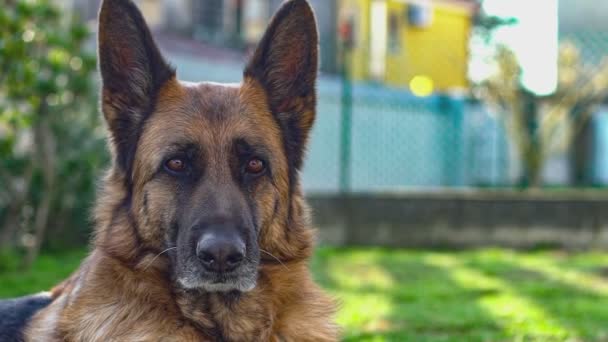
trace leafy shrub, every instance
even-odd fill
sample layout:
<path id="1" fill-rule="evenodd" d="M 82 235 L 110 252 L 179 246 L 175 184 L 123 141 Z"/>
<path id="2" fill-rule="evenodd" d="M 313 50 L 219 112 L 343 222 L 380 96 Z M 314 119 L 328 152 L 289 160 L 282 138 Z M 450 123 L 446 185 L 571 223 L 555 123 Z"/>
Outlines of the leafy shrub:
<path id="1" fill-rule="evenodd" d="M 0 249 L 20 249 L 24 254 L 24 266 L 29 265 L 35 258 L 41 245 L 52 246 L 81 242 L 88 233 L 88 215 L 95 189 L 93 182 L 100 168 L 107 160 L 107 153 L 103 143 L 103 134 L 96 108 L 96 87 L 92 77 L 95 66 L 94 54 L 87 47 L 90 35 L 85 25 L 75 17 L 62 12 L 48 0 L 8 0 L 0 9 L 0 111 L 0 190 L 0 242 Z"/>

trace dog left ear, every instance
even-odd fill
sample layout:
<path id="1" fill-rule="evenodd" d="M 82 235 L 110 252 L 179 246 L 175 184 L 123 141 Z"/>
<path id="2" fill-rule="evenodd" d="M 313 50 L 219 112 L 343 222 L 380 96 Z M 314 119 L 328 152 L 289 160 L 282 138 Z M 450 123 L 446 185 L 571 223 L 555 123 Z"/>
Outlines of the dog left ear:
<path id="1" fill-rule="evenodd" d="M 167 81 L 175 76 L 175 71 L 164 59 L 154 41 L 141 13 L 131 0 L 104 0 L 99 15 L 98 43 L 100 72 L 102 77 L 102 110 L 110 130 L 117 164 L 124 172 L 129 173 L 141 126 L 154 107 L 156 97 L 160 89 Z"/>
<path id="2" fill-rule="evenodd" d="M 260 42 L 255 53 L 245 69 L 244 76 L 257 80 L 264 88 L 268 97 L 269 106 L 275 118 L 281 127 L 283 134 L 290 164 L 298 170 L 301 166 L 302 160 L 308 134 L 314 122 L 316 106 L 316 91 L 315 86 L 318 69 L 318 35 L 315 17 L 312 9 L 306 0 L 291 0 L 284 3 L 272 20 L 266 32 Z"/>

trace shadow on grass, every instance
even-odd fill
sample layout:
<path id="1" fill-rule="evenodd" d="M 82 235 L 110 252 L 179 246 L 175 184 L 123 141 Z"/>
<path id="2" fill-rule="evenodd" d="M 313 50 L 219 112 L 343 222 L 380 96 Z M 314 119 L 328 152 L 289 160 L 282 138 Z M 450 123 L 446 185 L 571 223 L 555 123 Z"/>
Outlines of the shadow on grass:
<path id="1" fill-rule="evenodd" d="M 344 341 L 490 341 L 502 340 L 506 338 L 501 328 L 484 308 L 480 307 L 477 302 L 481 297 L 493 295 L 495 290 L 491 289 L 464 289 L 454 282 L 446 271 L 425 262 L 425 252 L 389 251 L 378 249 L 355 250 L 345 249 L 321 249 L 312 263 L 316 279 L 327 289 L 339 297 L 344 304 L 338 318 L 345 329 Z"/>
<path id="2" fill-rule="evenodd" d="M 520 265 L 516 259 L 510 258 L 506 260 L 476 258 L 469 261 L 467 265 L 489 276 L 497 278 L 509 284 L 516 291 L 518 296 L 525 298 L 540 307 L 556 321 L 570 332 L 570 338 L 587 341 L 608 341 L 608 297 L 589 289 L 585 289 L 583 284 L 569 284 L 549 276 L 540 270 L 533 269 L 529 266 Z"/>

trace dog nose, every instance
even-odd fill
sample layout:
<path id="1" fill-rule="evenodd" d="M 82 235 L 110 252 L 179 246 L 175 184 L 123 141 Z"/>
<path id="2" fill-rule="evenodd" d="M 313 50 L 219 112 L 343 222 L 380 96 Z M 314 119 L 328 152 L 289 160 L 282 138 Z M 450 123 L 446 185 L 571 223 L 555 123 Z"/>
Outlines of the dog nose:
<path id="1" fill-rule="evenodd" d="M 243 261 L 245 257 L 245 245 L 241 239 L 237 237 L 233 237 L 231 238 L 222 236 L 206 235 L 201 238 L 197 244 L 196 249 L 196 254 L 202 264 L 208 271 L 217 272 L 230 272 L 237 268 Z"/>

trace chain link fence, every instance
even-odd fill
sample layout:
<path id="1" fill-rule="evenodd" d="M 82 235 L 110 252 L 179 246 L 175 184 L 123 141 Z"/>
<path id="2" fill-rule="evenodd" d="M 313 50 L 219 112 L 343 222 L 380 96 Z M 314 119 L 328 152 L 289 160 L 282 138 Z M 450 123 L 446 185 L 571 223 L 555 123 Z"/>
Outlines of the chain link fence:
<path id="1" fill-rule="evenodd" d="M 352 116 L 349 127 L 344 127 L 340 97 L 335 88 L 321 87 L 318 114 L 303 175 L 305 189 L 314 192 L 341 192 L 345 191 L 366 192 L 407 189 L 435 189 L 449 187 L 517 187 L 521 173 L 522 165 L 501 119 L 483 104 L 462 97 L 435 95 L 425 98 L 416 98 L 403 91 L 380 89 L 363 85 L 355 85 L 353 93 Z M 608 108 L 601 105 L 590 119 L 584 146 L 586 155 L 584 168 L 589 182 L 581 186 L 606 186 L 608 178 Z M 573 186 L 572 173 L 572 149 L 565 149 L 548 156 L 543 172 L 544 184 L 551 186 Z M 341 135 L 344 130 L 349 130 L 351 137 L 349 146 L 345 146 Z M 347 163 L 347 175 L 340 172 L 343 163 Z M 341 153 L 345 148 L 349 151 L 346 160 Z"/>
<path id="2" fill-rule="evenodd" d="M 435 187 L 461 184 L 463 166 L 453 153 L 462 148 L 461 133 L 463 99 L 438 96 L 426 98 L 417 98 L 402 91 L 373 85 L 355 84 L 352 90 L 352 112 L 345 114 L 338 79 L 326 79 L 321 81 L 317 119 L 311 140 L 307 163 L 303 172 L 304 184 L 308 191 L 322 192 L 383 190 L 398 187 Z M 350 137 L 346 142 L 344 139 L 345 130 Z M 350 119 L 346 121 L 344 115 L 349 115 Z"/>

